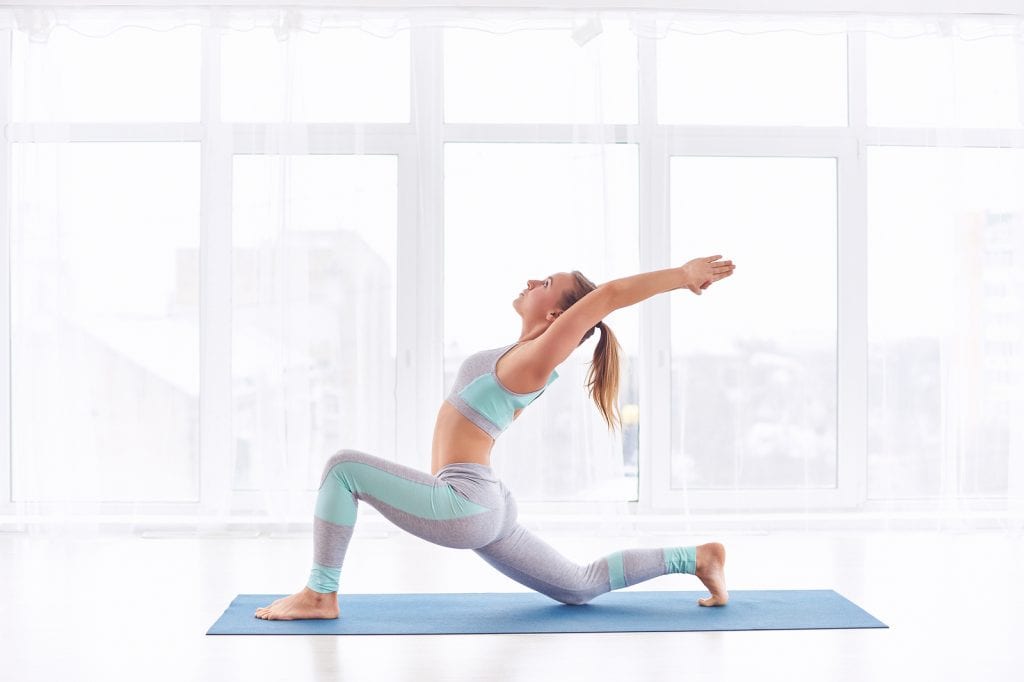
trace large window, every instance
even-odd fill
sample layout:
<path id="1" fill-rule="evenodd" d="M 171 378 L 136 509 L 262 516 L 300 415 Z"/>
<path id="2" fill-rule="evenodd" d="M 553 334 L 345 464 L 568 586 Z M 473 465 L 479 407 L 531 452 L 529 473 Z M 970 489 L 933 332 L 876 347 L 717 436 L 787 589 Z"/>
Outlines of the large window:
<path id="1" fill-rule="evenodd" d="M 737 275 L 697 297 L 684 288 L 606 318 L 622 346 L 619 403 L 623 430 L 609 433 L 585 387 L 597 333 L 559 368 L 560 377 L 497 441 L 491 462 L 528 511 L 629 504 L 660 511 L 894 508 L 939 497 L 1010 499 L 1024 489 L 1020 450 L 1024 279 L 1024 122 L 1020 36 L 992 17 L 989 36 L 953 21 L 816 18 L 590 12 L 567 19 L 535 13 L 520 20 L 410 13 L 389 21 L 313 8 L 289 15 L 233 7 L 223 18 L 193 6 L 180 26 L 123 13 L 93 26 L 69 9 L 54 22 L 34 10 L 0 25 L 0 92 L 6 136 L 0 150 L 2 221 L 10 248 L 8 287 L 9 429 L 0 451 L 0 515 L 78 509 L 308 520 L 324 462 L 340 448 L 355 448 L 427 471 L 434 419 L 466 355 L 515 342 L 523 331 L 512 301 L 530 278 L 578 270 L 597 283 L 718 253 L 738 263 Z"/>

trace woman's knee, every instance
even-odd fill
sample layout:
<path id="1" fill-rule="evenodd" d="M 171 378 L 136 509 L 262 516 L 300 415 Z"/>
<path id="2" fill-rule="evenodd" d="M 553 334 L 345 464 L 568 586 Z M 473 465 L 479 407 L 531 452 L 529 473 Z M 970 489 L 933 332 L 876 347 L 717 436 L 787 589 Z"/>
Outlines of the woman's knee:
<path id="1" fill-rule="evenodd" d="M 328 459 L 323 469 L 321 477 L 320 484 L 322 486 L 331 470 L 336 466 L 345 462 L 352 461 L 356 461 L 369 456 L 365 453 L 354 449 L 345 448 L 338 451 L 330 457 Z"/>
<path id="2" fill-rule="evenodd" d="M 356 451 L 349 449 L 341 449 L 327 459 L 324 469 L 325 472 L 329 470 L 339 463 L 353 458 L 353 455 Z"/>
<path id="3" fill-rule="evenodd" d="M 568 605 L 582 605 L 592 600 L 594 595 L 589 592 L 585 592 L 580 590 L 568 590 L 560 592 L 556 595 L 548 595 L 557 600 Z"/>

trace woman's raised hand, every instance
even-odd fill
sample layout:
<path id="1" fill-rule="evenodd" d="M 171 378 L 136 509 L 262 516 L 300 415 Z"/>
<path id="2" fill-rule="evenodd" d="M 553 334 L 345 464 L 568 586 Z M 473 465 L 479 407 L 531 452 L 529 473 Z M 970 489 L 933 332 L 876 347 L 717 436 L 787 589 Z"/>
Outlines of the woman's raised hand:
<path id="1" fill-rule="evenodd" d="M 709 257 L 703 257 L 694 259 L 681 266 L 684 276 L 685 286 L 698 296 L 715 281 L 730 276 L 736 267 L 731 260 L 719 261 L 721 254 Z"/>

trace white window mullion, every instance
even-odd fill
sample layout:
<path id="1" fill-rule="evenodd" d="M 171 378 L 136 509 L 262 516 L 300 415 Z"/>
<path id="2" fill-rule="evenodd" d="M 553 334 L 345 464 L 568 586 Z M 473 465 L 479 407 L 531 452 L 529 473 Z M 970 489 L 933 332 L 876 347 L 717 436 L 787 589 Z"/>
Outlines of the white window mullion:
<path id="1" fill-rule="evenodd" d="M 371 154 L 396 154 L 398 141 L 413 134 L 411 126 L 406 124 L 322 123 L 255 123 L 241 122 L 232 124 L 234 135 L 233 152 L 238 155 L 265 154 L 271 142 L 276 154 L 294 154 L 298 155 L 315 154 L 348 155 Z"/>
<path id="2" fill-rule="evenodd" d="M 635 143 L 637 125 L 627 124 L 583 125 L 561 124 L 485 123 L 444 123 L 443 128 L 445 142 L 514 143 L 539 144 L 612 144 Z"/>
<path id="3" fill-rule="evenodd" d="M 0 279 L 0 351 L 0 372 L 2 376 L 0 383 L 0 472 L 0 515 L 14 514 L 11 474 L 13 457 L 11 445 L 12 440 L 11 407 L 12 370 L 11 357 L 11 293 L 10 272 L 12 235 L 11 212 L 11 141 L 8 136 L 4 136 L 0 152 L 0 208 L 0 258 L 3 264 Z M 12 30 L 0 31 L 0 130 L 5 129 L 11 117 L 12 74 L 10 64 Z"/>
<path id="4" fill-rule="evenodd" d="M 670 301 L 668 296 L 657 296 L 639 303 L 639 426 L 640 432 L 638 458 L 639 500 L 637 506 L 640 511 L 648 513 L 671 506 L 669 496 L 669 458 L 671 377 L 668 368 L 670 361 Z M 665 132 L 657 125 L 657 43 L 655 39 L 638 37 L 639 103 L 639 247 L 640 271 L 645 272 L 672 266 L 667 259 L 670 253 L 669 216 L 669 152 Z"/>
<path id="5" fill-rule="evenodd" d="M 397 303 L 396 320 L 397 330 L 395 380 L 396 431 L 394 445 L 395 461 L 417 468 L 423 468 L 423 441 L 417 437 L 417 409 L 423 409 L 417 404 L 425 398 L 420 396 L 418 376 L 426 361 L 422 357 L 423 345 L 417 332 L 421 303 L 420 298 L 421 255 L 419 251 L 418 173 L 416 159 L 416 141 L 408 136 L 400 140 L 397 169 Z M 391 457 L 391 453 L 380 453 L 380 456 Z"/>
<path id="6" fill-rule="evenodd" d="M 167 122 L 145 123 L 140 122 L 110 123 L 91 122 L 87 123 L 45 122 L 15 122 L 8 125 L 6 130 L 8 142 L 64 143 L 71 142 L 168 142 L 172 143 L 201 140 L 203 136 L 203 124 L 194 122 Z"/>
<path id="7" fill-rule="evenodd" d="M 397 462 L 429 471 L 434 420 L 443 389 L 443 304 L 443 214 L 443 29 L 439 27 L 415 26 L 411 35 L 412 138 L 403 148 L 412 151 L 400 159 L 399 206 L 399 301 L 398 344 L 400 348 L 399 373 L 398 400 L 398 441 Z"/>
<path id="8" fill-rule="evenodd" d="M 201 120 L 205 128 L 201 154 L 199 327 L 200 333 L 200 392 L 199 397 L 200 509 L 203 514 L 227 518 L 231 511 L 232 466 L 234 455 L 231 361 L 232 345 L 232 246 L 231 223 L 232 179 L 232 126 L 220 122 L 220 36 L 215 29 L 203 28 Z"/>
<path id="9" fill-rule="evenodd" d="M 1008 458 L 1007 471 L 1007 509 L 1019 512 L 1024 511 L 1024 458 L 1015 451 L 1020 445 L 1020 429 L 1018 425 L 1010 434 L 1011 451 Z M 1005 144 L 1011 144 L 1017 148 L 1024 148 L 1024 88 L 1018 88 L 1018 122 L 1022 127 L 1010 131 L 1002 138 Z M 1018 414 L 1024 413 L 1024 389 L 1019 383 L 1015 383 L 1013 390 L 1016 396 L 1016 404 L 1010 407 Z M 1024 40 L 1017 40 L 1015 45 L 1016 53 L 1017 74 L 1024 74 Z M 1016 382 L 1020 382 L 1024 375 L 1024 366 L 1018 356 L 1011 368 Z"/>
<path id="10" fill-rule="evenodd" d="M 937 147 L 945 146 L 1001 148 L 1012 147 L 1020 148 L 1024 146 L 1020 129 L 1004 128 L 949 128 L 869 127 L 865 125 L 858 131 L 863 147 L 869 142 L 874 145 Z M 956 145 L 947 145 L 942 141 L 956 140 Z"/>
<path id="11" fill-rule="evenodd" d="M 857 508 L 866 502 L 867 454 L 868 347 L 867 342 L 867 182 L 865 145 L 866 113 L 866 40 L 863 32 L 850 32 L 848 36 L 848 125 L 852 137 L 840 153 L 838 173 L 838 281 L 837 430 L 838 465 L 837 472 L 838 504 L 845 509 Z"/>

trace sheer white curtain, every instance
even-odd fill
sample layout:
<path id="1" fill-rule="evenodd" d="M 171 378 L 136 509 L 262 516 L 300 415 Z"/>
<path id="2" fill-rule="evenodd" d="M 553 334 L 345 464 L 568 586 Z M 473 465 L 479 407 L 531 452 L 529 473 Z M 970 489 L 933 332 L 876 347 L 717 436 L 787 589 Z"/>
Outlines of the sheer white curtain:
<path id="1" fill-rule="evenodd" d="M 1024 317 L 1024 21 L 1017 15 L 750 14 L 646 10 L 209 7 L 0 7 L 0 35 L 12 58 L 0 68 L 5 131 L 0 195 L 10 268 L 4 282 L 9 365 L 0 511 L 11 525 L 50 520 L 308 523 L 321 466 L 340 447 L 356 448 L 427 470 L 435 413 L 465 355 L 515 341 L 521 329 L 511 302 L 529 279 L 576 269 L 598 282 L 720 253 L 740 264 L 736 275 L 698 296 L 676 291 L 607 318 L 622 345 L 622 432 L 609 435 L 583 384 L 597 334 L 559 368 L 560 378 L 496 443 L 492 462 L 528 513 L 578 513 L 614 524 L 664 517 L 672 529 L 771 524 L 1021 528 Z"/>
<path id="2" fill-rule="evenodd" d="M 671 312 L 672 363 L 669 462 L 661 471 L 673 481 L 665 499 L 751 514 L 756 526 L 761 509 L 798 513 L 797 523 L 816 524 L 821 511 L 830 523 L 935 528 L 1020 527 L 1024 430 L 1020 355 L 1024 338 L 1024 127 L 1024 31 L 1019 17 L 727 18 L 677 23 L 695 30 L 657 41 L 659 73 L 675 73 L 674 93 L 658 96 L 658 116 L 668 127 L 671 254 L 674 262 L 689 252 L 728 253 L 742 266 L 712 302 L 682 298 L 661 305 Z"/>

